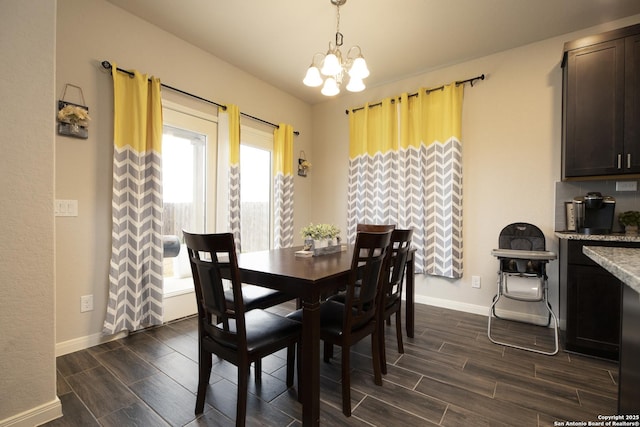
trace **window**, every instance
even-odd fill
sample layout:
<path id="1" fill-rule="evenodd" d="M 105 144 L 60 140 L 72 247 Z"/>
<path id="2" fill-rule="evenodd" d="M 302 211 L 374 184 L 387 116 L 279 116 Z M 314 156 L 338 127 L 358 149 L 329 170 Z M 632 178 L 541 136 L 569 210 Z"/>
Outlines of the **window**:
<path id="1" fill-rule="evenodd" d="M 216 229 L 216 191 L 217 179 L 227 179 L 217 176 L 217 119 L 213 116 L 163 100 L 163 198 L 164 204 L 163 235 L 177 235 L 182 242 L 182 229 L 197 232 L 218 232 L 226 228 L 226 224 L 217 226 L 225 228 Z M 242 252 L 265 250 L 272 248 L 273 236 L 273 178 L 272 170 L 273 134 L 242 125 L 241 133 L 240 162 L 241 172 L 241 208 Z M 186 247 L 182 244 L 178 257 L 166 257 L 163 262 L 164 272 L 164 299 L 165 321 L 195 313 L 195 300 L 193 296 L 193 285 Z"/>
<path id="2" fill-rule="evenodd" d="M 204 232 L 206 224 L 205 177 L 205 161 L 206 135 L 196 132 L 167 125 L 164 125 L 162 145 L 163 157 L 162 165 L 164 210 L 163 215 L 163 234 L 180 236 L 183 229 L 195 232 Z"/>
<path id="3" fill-rule="evenodd" d="M 243 127 L 240 151 L 241 207 L 241 230 L 242 252 L 248 252 L 272 249 L 273 236 L 272 223 L 273 225 L 272 164 L 273 138 L 270 134 Z"/>
<path id="4" fill-rule="evenodd" d="M 163 101 L 163 118 L 164 122 L 162 146 L 163 206 L 163 235 L 177 235 L 182 242 L 182 229 L 198 232 L 212 232 L 215 225 L 216 139 L 217 126 L 215 117 L 171 103 Z M 193 283 L 186 248 L 182 243 L 178 257 L 165 257 L 163 261 L 164 308 L 166 321 L 171 320 L 195 313 L 196 309 L 193 293 Z"/>

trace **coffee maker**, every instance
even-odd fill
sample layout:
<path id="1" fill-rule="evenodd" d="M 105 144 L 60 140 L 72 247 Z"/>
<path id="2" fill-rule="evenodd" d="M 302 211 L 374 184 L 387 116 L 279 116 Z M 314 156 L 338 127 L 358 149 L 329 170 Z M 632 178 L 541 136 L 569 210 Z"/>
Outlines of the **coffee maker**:
<path id="1" fill-rule="evenodd" d="M 573 198 L 574 212 L 577 232 L 584 234 L 610 234 L 612 230 L 616 200 L 610 196 L 603 196 L 598 192 L 588 192 L 586 196 L 581 196 Z"/>

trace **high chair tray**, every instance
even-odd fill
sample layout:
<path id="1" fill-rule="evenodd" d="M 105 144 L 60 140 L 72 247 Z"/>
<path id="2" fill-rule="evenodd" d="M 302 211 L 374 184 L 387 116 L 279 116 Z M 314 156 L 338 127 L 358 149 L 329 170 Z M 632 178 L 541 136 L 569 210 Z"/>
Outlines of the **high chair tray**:
<path id="1" fill-rule="evenodd" d="M 557 258 L 557 256 L 554 252 L 546 251 L 530 251 L 524 250 L 502 249 L 493 249 L 491 253 L 494 256 L 500 258 L 525 259 L 530 260 L 553 260 Z"/>

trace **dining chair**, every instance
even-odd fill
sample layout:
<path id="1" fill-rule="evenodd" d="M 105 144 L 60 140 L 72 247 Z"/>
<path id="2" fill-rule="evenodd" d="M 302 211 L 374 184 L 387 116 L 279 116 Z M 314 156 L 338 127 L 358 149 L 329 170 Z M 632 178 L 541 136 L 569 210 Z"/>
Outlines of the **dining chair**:
<path id="1" fill-rule="evenodd" d="M 383 282 L 382 295 L 382 303 L 379 309 L 380 316 L 378 321 L 378 325 L 380 329 L 379 341 L 380 345 L 381 369 L 383 374 L 387 374 L 385 340 L 385 327 L 384 323 L 385 319 L 389 325 L 392 314 L 395 314 L 396 331 L 398 351 L 401 355 L 404 351 L 402 337 L 401 316 L 402 292 L 407 260 L 410 248 L 413 231 L 412 229 L 394 229 L 391 234 L 389 249 L 390 253 L 385 270 L 382 275 Z"/>
<path id="2" fill-rule="evenodd" d="M 249 375 L 251 362 L 255 364 L 254 375 L 257 383 L 260 379 L 261 371 L 259 367 L 262 358 L 282 349 L 287 348 L 286 386 L 291 387 L 293 383 L 295 360 L 295 349 L 301 338 L 301 327 L 300 323 L 261 309 L 245 310 L 242 292 L 242 286 L 233 236 L 231 233 L 215 234 L 195 234 L 184 232 L 194 283 L 198 312 L 199 377 L 196 400 L 195 413 L 201 414 L 204 408 L 205 398 L 211 371 L 213 354 L 235 365 L 238 369 L 236 426 L 245 426 Z M 233 300 L 233 310 L 228 307 L 222 277 L 230 277 Z"/>
<path id="3" fill-rule="evenodd" d="M 376 309 L 380 299 L 380 277 L 389 246 L 391 231 L 380 233 L 373 233 L 361 232 L 357 234 L 348 280 L 346 295 L 344 304 L 330 299 L 320 303 L 320 337 L 324 344 L 324 362 L 330 362 L 334 345 L 341 346 L 342 402 L 343 414 L 347 417 L 351 415 L 350 385 L 350 351 L 352 346 L 366 337 L 371 336 L 374 379 L 375 385 L 382 385 L 379 351 L 379 344 Z M 286 317 L 302 322 L 302 311 L 297 310 Z M 355 287 L 355 282 L 360 278 L 360 286 Z"/>

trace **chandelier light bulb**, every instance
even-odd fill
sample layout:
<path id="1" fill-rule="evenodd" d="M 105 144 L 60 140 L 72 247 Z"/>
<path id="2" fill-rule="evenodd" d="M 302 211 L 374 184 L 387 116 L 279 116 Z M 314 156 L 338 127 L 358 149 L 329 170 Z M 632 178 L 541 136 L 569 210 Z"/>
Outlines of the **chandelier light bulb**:
<path id="1" fill-rule="evenodd" d="M 328 53 L 324 59 L 323 66 L 321 70 L 321 73 L 326 76 L 334 76 L 340 73 L 342 67 L 338 58 L 334 53 Z"/>
<path id="2" fill-rule="evenodd" d="M 359 92 L 363 91 L 366 87 L 361 79 L 354 77 L 350 77 L 349 83 L 347 84 L 346 89 L 351 92 Z"/>
<path id="3" fill-rule="evenodd" d="M 313 65 L 309 67 L 303 82 L 306 86 L 313 87 L 317 87 L 322 85 L 323 81 L 319 69 Z"/>
<path id="4" fill-rule="evenodd" d="M 328 77 L 325 81 L 323 88 L 322 87 L 321 93 L 326 96 L 334 96 L 340 93 L 340 89 L 336 81 L 333 77 Z"/>
<path id="5" fill-rule="evenodd" d="M 361 80 L 369 76 L 370 73 L 365 60 L 361 55 L 355 59 L 349 71 L 349 75 L 353 78 L 357 78 Z"/>

